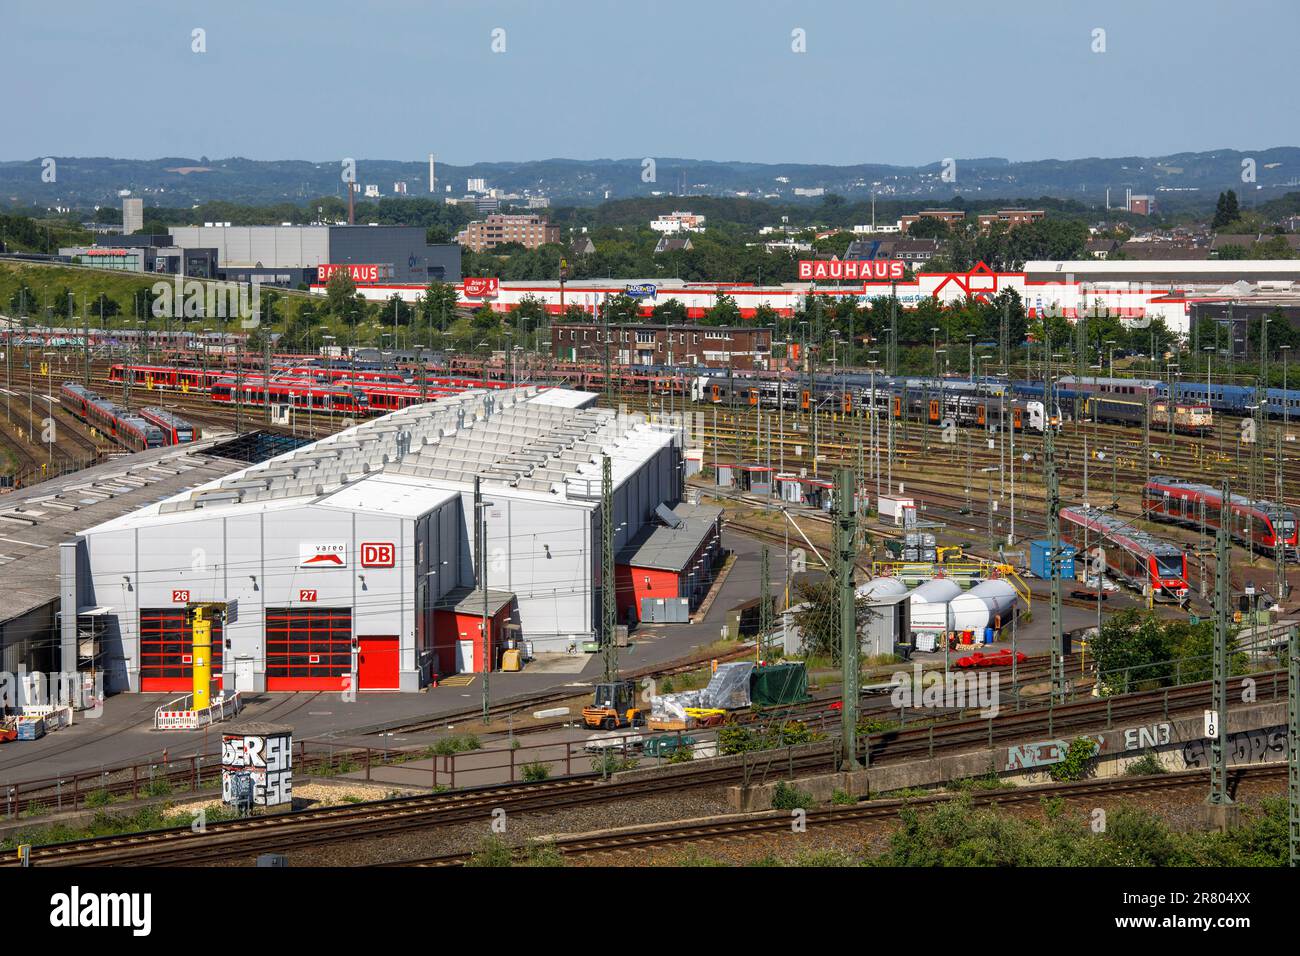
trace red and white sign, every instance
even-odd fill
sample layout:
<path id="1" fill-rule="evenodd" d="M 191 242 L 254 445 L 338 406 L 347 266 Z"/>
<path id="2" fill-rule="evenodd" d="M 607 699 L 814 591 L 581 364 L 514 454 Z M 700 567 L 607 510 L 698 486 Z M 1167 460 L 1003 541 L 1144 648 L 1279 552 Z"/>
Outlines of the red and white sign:
<path id="1" fill-rule="evenodd" d="M 317 589 L 300 589 L 299 594 L 299 602 L 314 603 L 317 601 L 318 594 Z"/>
<path id="2" fill-rule="evenodd" d="M 184 604 L 188 603 L 190 599 L 190 590 L 172 590 L 172 603 Z"/>
<path id="3" fill-rule="evenodd" d="M 878 280 L 902 280 L 905 273 L 905 264 L 900 260 L 852 260 L 840 261 L 818 260 L 800 260 L 798 273 L 799 279 L 804 281 L 833 280 L 861 281 Z"/>
<path id="4" fill-rule="evenodd" d="M 347 568 L 347 548 L 344 542 L 300 542 L 300 568 Z"/>
<path id="5" fill-rule="evenodd" d="M 327 283 L 330 277 L 336 272 L 342 270 L 346 271 L 352 280 L 357 283 L 376 283 L 391 276 L 391 268 L 387 266 L 378 264 L 322 264 L 317 266 L 317 283 Z"/>
<path id="6" fill-rule="evenodd" d="M 372 542 L 360 544 L 360 563 L 363 568 L 391 568 L 395 566 L 395 545 L 391 543 Z"/>
<path id="7" fill-rule="evenodd" d="M 492 297 L 497 295 L 499 290 L 499 278 L 465 278 L 463 284 L 464 295 L 468 297 Z"/>

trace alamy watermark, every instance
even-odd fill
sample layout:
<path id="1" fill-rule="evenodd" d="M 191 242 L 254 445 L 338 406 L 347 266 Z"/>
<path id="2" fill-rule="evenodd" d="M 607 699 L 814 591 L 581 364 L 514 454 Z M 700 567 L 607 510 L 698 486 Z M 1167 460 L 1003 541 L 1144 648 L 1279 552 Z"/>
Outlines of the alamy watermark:
<path id="1" fill-rule="evenodd" d="M 152 306 L 153 317 L 163 319 L 191 319 L 196 318 L 239 319 L 241 328 L 252 329 L 260 326 L 261 290 L 260 278 L 254 277 L 247 283 L 228 281 L 186 279 L 178 274 L 171 282 L 164 280 L 155 283 L 150 289 L 155 297 Z"/>
<path id="2" fill-rule="evenodd" d="M 921 663 L 915 662 L 912 673 L 897 671 L 890 677 L 894 687 L 891 693 L 891 703 L 898 709 L 962 709 L 976 707 L 983 718 L 996 718 L 1000 709 L 1000 673 L 984 669 L 959 673 L 923 670 Z"/>
<path id="3" fill-rule="evenodd" d="M 103 672 L 49 672 L 29 671 L 22 667 L 16 672 L 0 671 L 0 708 L 25 713 L 41 713 L 51 710 L 70 708 L 88 718 L 99 718 L 103 713 L 104 685 Z"/>

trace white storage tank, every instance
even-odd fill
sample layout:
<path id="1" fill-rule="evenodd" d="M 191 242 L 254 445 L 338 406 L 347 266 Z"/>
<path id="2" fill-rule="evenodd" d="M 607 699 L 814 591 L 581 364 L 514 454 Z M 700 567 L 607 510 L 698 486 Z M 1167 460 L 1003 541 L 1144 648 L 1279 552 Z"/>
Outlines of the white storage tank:
<path id="1" fill-rule="evenodd" d="M 920 585 L 910 593 L 910 601 L 911 627 L 913 631 L 949 631 L 948 616 L 949 603 L 961 593 L 961 588 L 955 581 L 945 578 L 935 578 Z"/>
<path id="2" fill-rule="evenodd" d="M 898 578 L 882 576 L 874 578 L 858 587 L 855 593 L 858 598 L 881 598 L 901 595 L 907 592 L 907 586 Z"/>
<path id="3" fill-rule="evenodd" d="M 955 631 L 973 631 L 982 636 L 985 628 L 1004 625 L 1010 622 L 1017 600 L 1016 591 L 1010 583 L 1001 579 L 988 579 L 952 600 L 950 605 L 951 629 Z"/>

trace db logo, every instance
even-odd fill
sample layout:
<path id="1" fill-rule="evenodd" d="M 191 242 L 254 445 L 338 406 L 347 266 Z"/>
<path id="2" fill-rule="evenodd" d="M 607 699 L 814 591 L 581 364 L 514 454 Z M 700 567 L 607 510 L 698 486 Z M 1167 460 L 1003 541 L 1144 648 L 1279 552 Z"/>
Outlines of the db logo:
<path id="1" fill-rule="evenodd" d="M 390 568 L 395 566 L 395 546 L 391 543 L 361 543 L 361 567 L 380 568 Z"/>
<path id="2" fill-rule="evenodd" d="M 190 599 L 190 590 L 172 590 L 172 603 L 188 603 Z"/>

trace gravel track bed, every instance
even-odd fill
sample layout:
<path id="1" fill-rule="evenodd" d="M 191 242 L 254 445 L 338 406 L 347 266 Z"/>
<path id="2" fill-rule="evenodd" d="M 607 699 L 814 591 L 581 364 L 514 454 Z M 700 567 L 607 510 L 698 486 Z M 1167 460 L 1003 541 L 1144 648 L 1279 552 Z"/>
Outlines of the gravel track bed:
<path id="1" fill-rule="evenodd" d="M 727 804 L 725 787 L 695 789 L 674 794 L 650 796 L 602 804 L 585 805 L 547 812 L 536 811 L 506 816 L 506 832 L 498 835 L 509 845 L 523 845 L 531 839 L 561 833 L 578 833 L 643 823 L 663 822 L 735 812 Z M 397 834 L 392 837 L 353 843 L 329 844 L 313 848 L 291 850 L 286 853 L 290 866 L 365 866 L 476 850 L 491 833 L 491 818 L 486 812 L 481 822 L 463 823 Z M 250 859 L 232 865 L 247 865 L 254 861 Z M 273 851 L 269 846 L 262 852 Z"/>
<path id="2" fill-rule="evenodd" d="M 805 833 L 769 832 L 746 836 L 707 839 L 687 844 L 604 852 L 566 858 L 566 866 L 611 866 L 752 865 L 765 862 L 801 863 L 822 854 L 838 854 L 858 860 L 884 852 L 898 820 L 891 818 L 810 827 Z M 678 821 L 734 813 L 726 800 L 726 788 L 716 787 L 550 811 L 536 811 L 506 816 L 506 831 L 499 835 L 508 845 L 517 846 L 558 834 L 575 834 L 640 824 Z M 480 821 L 407 832 L 365 842 L 332 844 L 288 851 L 289 866 L 366 866 L 475 850 L 492 834 L 490 815 Z M 1067 812 L 1086 816 L 1097 806 L 1112 811 L 1123 805 L 1143 808 L 1161 817 L 1175 830 L 1196 829 L 1205 797 L 1205 788 L 1110 797 L 1093 795 L 1067 801 Z M 1285 792 L 1285 780 L 1244 779 L 1234 797 L 1243 808 L 1252 807 L 1261 797 Z M 320 788 L 321 793 L 298 794 L 338 803 L 344 795 L 372 799 L 382 795 L 384 788 Z M 1043 818 L 1043 807 L 1037 803 L 1004 807 L 1001 812 Z M 252 864 L 253 858 L 228 864 L 234 866 Z"/>

